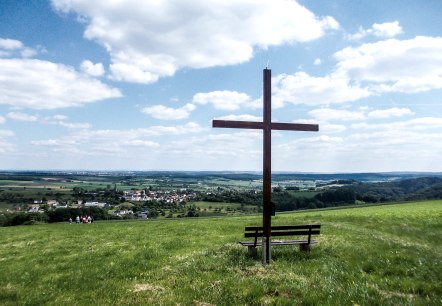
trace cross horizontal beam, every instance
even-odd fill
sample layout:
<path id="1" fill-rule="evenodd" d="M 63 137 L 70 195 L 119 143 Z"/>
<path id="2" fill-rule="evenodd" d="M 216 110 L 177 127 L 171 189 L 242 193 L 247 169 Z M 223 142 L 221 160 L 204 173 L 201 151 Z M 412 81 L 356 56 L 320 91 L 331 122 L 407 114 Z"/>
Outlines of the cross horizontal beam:
<path id="1" fill-rule="evenodd" d="M 265 123 L 263 122 L 239 121 L 215 120 L 213 120 L 213 128 L 234 128 L 257 129 L 264 129 Z M 282 130 L 305 131 L 319 131 L 319 126 L 316 124 L 305 124 L 289 123 L 285 123 L 271 122 L 270 125 L 272 130 Z"/>

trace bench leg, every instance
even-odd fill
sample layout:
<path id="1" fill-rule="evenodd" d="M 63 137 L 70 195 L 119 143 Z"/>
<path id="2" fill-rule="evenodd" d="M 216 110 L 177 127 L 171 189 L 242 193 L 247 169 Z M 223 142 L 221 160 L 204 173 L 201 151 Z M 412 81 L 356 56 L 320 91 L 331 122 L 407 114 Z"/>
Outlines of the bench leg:
<path id="1" fill-rule="evenodd" d="M 310 244 L 300 244 L 300 251 L 305 252 L 309 252 L 310 250 Z"/>
<path id="2" fill-rule="evenodd" d="M 250 257 L 255 258 L 257 257 L 257 250 L 255 246 L 248 246 L 248 253 Z"/>

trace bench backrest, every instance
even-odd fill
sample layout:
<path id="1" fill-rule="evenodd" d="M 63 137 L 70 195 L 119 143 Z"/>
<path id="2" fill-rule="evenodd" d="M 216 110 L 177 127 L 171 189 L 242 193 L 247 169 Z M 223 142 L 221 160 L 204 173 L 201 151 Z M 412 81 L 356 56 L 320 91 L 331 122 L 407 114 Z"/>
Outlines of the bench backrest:
<path id="1" fill-rule="evenodd" d="M 320 230 L 321 224 L 311 224 L 309 225 L 289 225 L 271 226 L 271 236 L 281 236 L 302 235 L 309 235 L 320 234 Z M 263 226 L 246 226 L 245 229 L 245 237 L 263 237 Z"/>
<path id="2" fill-rule="evenodd" d="M 321 224 L 308 224 L 306 225 L 287 225 L 271 226 L 271 237 L 282 236 L 289 236 L 304 235 L 308 235 L 308 241 L 310 244 L 311 235 L 316 235 L 320 234 L 320 230 Z M 245 226 L 245 232 L 244 237 L 248 238 L 252 237 L 255 238 L 255 244 L 258 237 L 263 237 L 264 235 L 263 226 Z"/>

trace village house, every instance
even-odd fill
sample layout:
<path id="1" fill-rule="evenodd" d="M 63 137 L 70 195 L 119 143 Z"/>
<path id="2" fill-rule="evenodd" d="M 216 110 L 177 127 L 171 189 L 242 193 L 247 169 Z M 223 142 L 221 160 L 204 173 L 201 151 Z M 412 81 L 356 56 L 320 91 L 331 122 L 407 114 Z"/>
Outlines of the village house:
<path id="1" fill-rule="evenodd" d="M 131 210 L 116 210 L 118 211 L 114 211 L 113 214 L 114 215 L 120 217 L 124 216 L 125 215 L 133 215 L 133 211 Z"/>
<path id="2" fill-rule="evenodd" d="M 148 219 L 148 218 L 150 214 L 151 213 L 147 210 L 144 210 L 146 211 L 140 212 L 137 214 L 138 219 Z"/>
<path id="3" fill-rule="evenodd" d="M 44 210 L 40 209 L 40 205 L 38 204 L 32 204 L 28 206 L 30 207 L 29 208 L 28 212 L 33 213 L 37 213 L 35 212 L 42 213 L 44 212 Z"/>
<path id="4" fill-rule="evenodd" d="M 48 200 L 47 203 L 49 206 L 58 206 L 59 204 L 57 200 Z"/>
<path id="5" fill-rule="evenodd" d="M 105 207 L 106 203 L 94 202 L 85 202 L 84 205 L 84 207 L 98 207 L 102 208 Z"/>

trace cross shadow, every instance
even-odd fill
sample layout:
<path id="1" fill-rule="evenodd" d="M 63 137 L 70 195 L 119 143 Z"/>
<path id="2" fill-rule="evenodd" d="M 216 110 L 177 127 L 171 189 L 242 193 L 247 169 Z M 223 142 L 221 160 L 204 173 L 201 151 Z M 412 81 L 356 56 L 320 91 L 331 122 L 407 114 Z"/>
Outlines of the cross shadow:
<path id="1" fill-rule="evenodd" d="M 279 247 L 272 247 L 272 261 L 283 261 L 292 263 L 296 263 L 318 259 L 320 259 L 322 252 L 320 248 L 316 247 L 307 252 L 300 251 L 298 246 L 283 246 Z M 250 257 L 247 251 L 247 248 L 240 246 L 230 246 L 224 249 L 225 253 L 229 263 L 233 265 L 256 265 L 257 262 L 262 262 L 262 248 L 258 248 L 257 257 Z"/>

